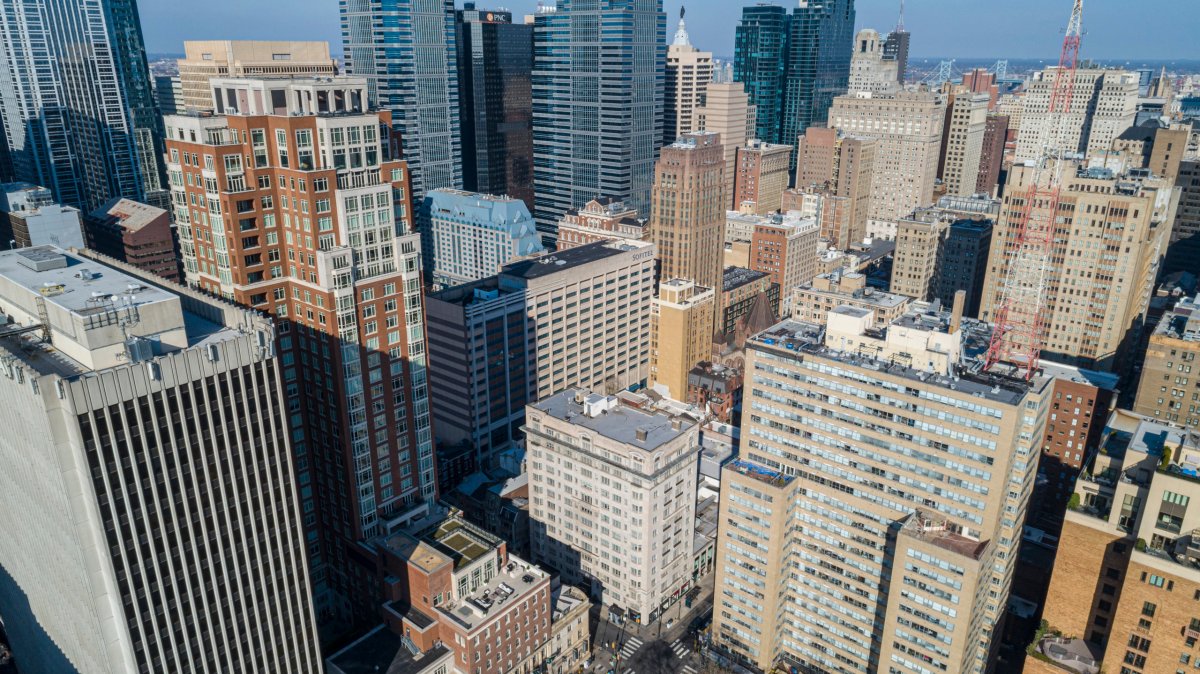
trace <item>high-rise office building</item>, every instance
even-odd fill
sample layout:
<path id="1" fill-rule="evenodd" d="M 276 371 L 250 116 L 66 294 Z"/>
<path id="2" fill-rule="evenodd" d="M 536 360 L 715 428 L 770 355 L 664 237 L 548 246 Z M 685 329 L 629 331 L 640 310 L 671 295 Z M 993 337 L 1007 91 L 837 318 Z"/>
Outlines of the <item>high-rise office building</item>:
<path id="1" fill-rule="evenodd" d="M 974 94 L 961 90 L 948 93 L 938 174 L 943 183 L 946 196 L 969 196 L 975 194 L 978 181 L 982 155 L 988 122 L 988 98 L 986 94 Z"/>
<path id="2" fill-rule="evenodd" d="M 863 91 L 874 93 L 892 93 L 900 89 L 900 79 L 897 60 L 885 58 L 884 42 L 878 32 L 872 29 L 863 29 L 856 33 L 850 71 L 848 93 L 852 94 Z"/>
<path id="3" fill-rule="evenodd" d="M 1145 353 L 1133 411 L 1156 420 L 1194 429 L 1200 427 L 1200 405 L 1196 404 L 1200 380 L 1189 375 L 1200 349 L 1200 297 L 1184 298 L 1161 318 L 1152 334 Z"/>
<path id="4" fill-rule="evenodd" d="M 694 132 L 663 148 L 655 172 L 650 225 L 650 238 L 657 246 L 661 279 L 688 279 L 708 288 L 719 288 L 723 266 L 722 256 L 726 215 L 726 180 L 723 150 L 720 137 L 712 132 Z"/>
<path id="5" fill-rule="evenodd" d="M 305 544 L 284 392 L 287 370 L 280 360 L 273 324 L 261 315 L 120 264 L 47 246 L 0 252 L 0 309 L 13 320 L 0 335 L 5 366 L 0 382 L 7 439 L 0 447 L 6 469 L 0 477 L 0 507 L 6 532 L 0 541 L 0 595 L 7 635 L 23 673 L 42 674 L 69 672 L 233 671 L 314 674 L 322 671 L 305 556 Z"/>
<path id="6" fill-rule="evenodd" d="M 159 116 L 150 77 L 135 0 L 113 0 L 100 7 L 82 0 L 52 0 L 0 6 L 0 113 L 16 179 L 51 188 L 57 202 L 89 211 L 118 196 L 163 206 L 166 196 L 162 181 L 162 141 Z"/>
<path id="7" fill-rule="evenodd" d="M 388 112 L 366 112 L 368 81 L 359 77 L 214 80 L 216 116 L 167 116 L 168 165 L 180 245 L 188 283 L 275 316 L 281 330 L 285 387 L 299 479 L 313 487 L 301 493 L 303 512 L 315 514 L 308 522 L 309 551 L 318 616 L 323 620 L 376 620 L 378 586 L 359 567 L 358 543 L 419 517 L 437 493 L 430 427 L 419 236 L 414 230 L 408 171 Z"/>
<path id="8" fill-rule="evenodd" d="M 736 150 L 755 137 L 756 107 L 750 103 L 742 84 L 737 82 L 711 82 L 707 88 L 704 103 L 696 112 L 696 129 L 719 134 L 723 146 L 726 166 L 726 177 L 735 175 Z"/>
<path id="9" fill-rule="evenodd" d="M 907 67 L 909 56 L 911 34 L 905 30 L 901 22 L 892 32 L 888 33 L 883 43 L 883 50 L 884 58 L 895 61 L 897 65 L 897 73 L 898 81 L 902 84 L 906 81 Z"/>
<path id="10" fill-rule="evenodd" d="M 1033 73 L 1021 100 L 1021 115 L 1015 155 L 1016 162 L 1041 159 L 1047 150 L 1092 155 L 1108 151 L 1117 137 L 1135 123 L 1137 105 L 1137 73 L 1115 70 L 1081 69 L 1075 71 L 1068 109 L 1049 110 L 1059 71 L 1056 67 Z"/>
<path id="11" fill-rule="evenodd" d="M 697 467 L 700 452 L 699 427 L 692 419 L 668 415 L 650 408 L 648 399 L 631 400 L 628 393 L 609 397 L 582 389 L 569 389 L 528 406 L 526 424 L 532 548 L 535 560 L 556 569 L 567 583 L 587 585 L 591 594 L 606 606 L 617 606 L 634 623 L 648 624 L 686 593 L 692 583 L 692 546 L 695 522 Z M 564 480 L 565 475 L 579 475 L 579 479 Z"/>
<path id="12" fill-rule="evenodd" d="M 1164 266 L 1164 273 L 1195 270 L 1195 261 L 1200 258 L 1200 156 L 1181 160 L 1176 184 L 1181 191 L 1174 223 L 1171 232 L 1171 237 Z"/>
<path id="13" fill-rule="evenodd" d="M 830 112 L 829 126 L 853 135 L 876 139 L 877 151 L 873 171 L 868 234 L 892 239 L 896 220 L 909 214 L 914 208 L 932 204 L 944 121 L 945 104 L 937 95 L 925 92 L 901 92 L 888 95 L 874 95 L 867 93 L 837 97 Z"/>
<path id="14" fill-rule="evenodd" d="M 668 397 L 678 401 L 687 400 L 688 373 L 696 364 L 709 358 L 712 350 L 714 317 L 716 312 L 714 289 L 702 287 L 690 280 L 676 278 L 661 283 L 653 303 L 650 380 L 652 387 L 660 387 Z"/>
<path id="15" fill-rule="evenodd" d="M 533 63 L 533 25 L 512 22 L 512 15 L 509 11 L 476 9 L 476 2 L 466 2 L 463 9 L 456 12 L 456 39 L 462 135 L 463 188 L 467 191 L 506 196 L 522 200 L 530 210 L 534 209 L 533 186 L 532 95 L 531 82 Z"/>
<path id="16" fill-rule="evenodd" d="M 740 209 L 746 206 L 753 212 L 759 215 L 778 212 L 782 206 L 782 196 L 789 184 L 789 167 L 793 145 L 776 145 L 752 140 L 735 150 L 735 172 L 733 176 L 733 203 Z"/>
<path id="17" fill-rule="evenodd" d="M 666 19 L 661 0 L 560 0 L 556 10 L 535 15 L 535 57 L 533 79 L 535 217 L 545 242 L 553 244 L 557 220 L 565 213 L 601 196 L 620 200 L 641 213 L 649 213 L 655 161 L 662 141 L 663 89 L 666 54 Z"/>
<path id="18" fill-rule="evenodd" d="M 0 185 L 0 243 L 5 249 L 47 245 L 52 245 L 62 248 L 83 248 L 87 243 L 78 209 L 56 203 L 50 189 L 25 183 L 9 183 Z"/>
<path id="19" fill-rule="evenodd" d="M 999 201 L 987 199 L 967 199 L 943 197 L 936 206 L 920 208 L 898 221 L 890 291 L 920 300 L 940 300 L 944 306 L 951 306 L 957 291 L 965 291 L 964 315 L 977 318 L 983 291 L 994 223 L 999 211 Z"/>
<path id="20" fill-rule="evenodd" d="M 427 193 L 422 207 L 427 261 L 434 286 L 443 287 L 462 284 L 496 275 L 501 267 L 516 260 L 545 252 L 531 216 L 523 201 L 511 197 L 472 193 L 457 190 L 439 189 Z"/>
<path id="21" fill-rule="evenodd" d="M 500 454 L 512 448 L 520 438 L 525 405 L 570 387 L 581 386 L 608 393 L 645 386 L 649 375 L 652 302 L 655 284 L 653 244 L 633 240 L 597 242 L 510 265 L 494 277 L 433 293 L 426 299 L 429 321 L 431 400 L 435 433 L 440 443 L 470 442 L 482 469 L 496 466 Z"/>
<path id="22" fill-rule="evenodd" d="M 161 115 L 176 114 L 185 110 L 182 85 L 179 75 L 153 76 L 154 94 Z"/>
<path id="23" fill-rule="evenodd" d="M 214 107 L 211 80 L 215 78 L 303 76 L 330 76 L 337 73 L 337 62 L 330 55 L 329 43 L 324 41 L 306 41 L 207 40 L 207 41 L 184 41 L 184 58 L 177 60 L 178 73 L 177 84 L 181 91 L 181 98 L 173 111 L 162 110 L 162 114 L 182 113 L 188 110 L 213 112 Z"/>
<path id="24" fill-rule="evenodd" d="M 782 120 L 785 73 L 785 56 L 788 44 L 788 27 L 790 19 L 784 7 L 760 3 L 744 7 L 735 35 L 734 79 L 743 86 L 749 102 L 756 109 L 755 130 L 751 137 L 771 143 L 780 144 L 794 142 L 784 136 Z"/>
<path id="25" fill-rule="evenodd" d="M 711 52 L 700 51 L 692 45 L 686 27 L 682 8 L 679 23 L 672 43 L 668 46 L 665 75 L 665 83 L 663 144 L 668 145 L 683 135 L 696 129 L 696 112 L 704 100 L 706 89 L 713 77 L 713 61 Z"/>
<path id="26" fill-rule="evenodd" d="M 960 315 L 922 305 L 889 324 L 876 322 L 872 310 L 840 306 L 829 313 L 826 327 L 787 320 L 748 341 L 740 460 L 723 469 L 713 633 L 714 641 L 764 670 L 781 663 L 805 671 L 874 672 L 931 669 L 950 672 L 985 672 L 989 667 L 1013 579 L 1025 512 L 1037 473 L 1037 451 L 1049 404 L 1050 378 L 1038 376 L 1031 382 L 1006 376 L 976 374 L 964 352 L 965 337 Z"/>
<path id="27" fill-rule="evenodd" d="M 357 0 L 340 4 L 341 30 L 346 72 L 367 79 L 371 108 L 390 112 L 406 158 L 411 167 L 413 191 L 418 198 L 430 190 L 444 187 L 462 189 L 462 160 L 458 71 L 455 44 L 455 16 L 453 0 L 384 0 L 372 3 Z"/>
<path id="28" fill-rule="evenodd" d="M 872 200 L 872 189 L 877 162 L 883 163 L 877 156 L 881 142 L 864 136 L 851 136 L 832 128 L 810 127 L 799 140 L 795 187 L 823 197 L 833 197 L 844 202 L 837 214 L 843 217 L 822 219 L 823 236 L 829 239 L 833 247 L 844 248 L 862 241 L 867 236 Z M 790 208 L 785 202 L 784 209 Z"/>
<path id="29" fill-rule="evenodd" d="M 984 137 L 980 155 L 980 162 L 975 189 L 976 193 L 991 195 L 995 192 L 1000 181 L 1000 177 L 1003 166 L 1005 147 L 1009 129 L 1009 118 L 1003 115 L 995 114 L 989 114 L 986 119 Z"/>
<path id="30" fill-rule="evenodd" d="M 1041 313 L 1043 317 L 1042 353 L 1058 362 L 1101 371 L 1122 371 L 1127 364 L 1124 360 L 1138 340 L 1167 243 L 1178 197 L 1177 188 L 1161 179 L 1130 174 L 1119 175 L 1109 169 L 1091 168 L 1073 161 L 1040 173 L 1033 166 L 1013 166 L 991 246 L 980 318 L 992 321 L 1001 301 L 1007 271 L 1018 244 L 1012 231 L 1031 183 L 1059 172 L 1061 182 L 1058 211 L 1060 220 L 1045 276 Z"/>

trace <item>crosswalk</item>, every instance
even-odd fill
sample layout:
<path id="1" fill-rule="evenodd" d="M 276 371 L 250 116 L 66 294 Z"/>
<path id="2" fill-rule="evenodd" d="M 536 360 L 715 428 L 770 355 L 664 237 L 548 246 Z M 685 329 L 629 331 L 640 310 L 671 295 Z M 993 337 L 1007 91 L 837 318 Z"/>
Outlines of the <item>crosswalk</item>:
<path id="1" fill-rule="evenodd" d="M 685 674 L 697 674 L 697 670 L 690 666 L 684 666 L 681 671 Z"/>
<path id="2" fill-rule="evenodd" d="M 671 645 L 672 650 L 678 658 L 683 659 L 690 653 L 690 649 L 683 643 L 683 639 L 681 638 L 675 640 Z"/>
<path id="3" fill-rule="evenodd" d="M 629 659 L 642 645 L 642 640 L 636 637 L 630 637 L 623 646 L 620 652 L 620 657 L 623 659 Z"/>

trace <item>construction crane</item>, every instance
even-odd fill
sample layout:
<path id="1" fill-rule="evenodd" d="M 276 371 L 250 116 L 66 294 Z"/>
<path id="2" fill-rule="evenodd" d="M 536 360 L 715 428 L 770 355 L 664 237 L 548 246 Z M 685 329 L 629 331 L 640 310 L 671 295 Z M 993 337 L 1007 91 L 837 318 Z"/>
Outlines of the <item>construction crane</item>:
<path id="1" fill-rule="evenodd" d="M 1060 172 L 1063 158 L 1059 147 L 1047 147 L 1041 161 L 1033 172 L 1021 202 L 1013 205 L 1020 209 L 1010 229 L 1011 235 L 1006 244 L 1012 252 L 1001 290 L 1001 303 L 994 317 L 995 326 L 985 358 L 984 369 L 989 371 L 1000 362 L 1015 365 L 1027 381 L 1037 372 L 1045 326 L 1047 276 L 1051 265 L 1057 212 L 1060 199 Z M 1082 35 L 1082 0 L 1075 0 L 1065 35 L 1059 65 L 1051 92 L 1049 110 L 1057 119 L 1060 127 L 1071 108 Z M 1042 173 L 1052 158 L 1055 162 L 1054 172 L 1044 181 Z M 1051 142 L 1056 144 L 1063 136 L 1060 128 Z"/>

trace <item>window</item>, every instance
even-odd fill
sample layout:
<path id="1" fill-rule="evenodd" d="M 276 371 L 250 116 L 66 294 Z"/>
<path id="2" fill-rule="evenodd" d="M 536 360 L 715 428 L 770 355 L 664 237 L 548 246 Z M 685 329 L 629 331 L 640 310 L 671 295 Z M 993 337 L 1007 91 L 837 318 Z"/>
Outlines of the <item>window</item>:
<path id="1" fill-rule="evenodd" d="M 1142 615 L 1150 618 L 1154 617 L 1156 610 L 1156 604 L 1149 602 L 1144 602 L 1142 611 Z"/>

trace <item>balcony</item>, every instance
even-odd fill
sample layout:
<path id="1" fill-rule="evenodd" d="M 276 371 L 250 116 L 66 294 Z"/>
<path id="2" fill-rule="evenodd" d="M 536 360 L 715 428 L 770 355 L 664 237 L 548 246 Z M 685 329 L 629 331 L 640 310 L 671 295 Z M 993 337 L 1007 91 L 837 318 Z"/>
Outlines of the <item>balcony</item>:
<path id="1" fill-rule="evenodd" d="M 1098 656 L 1091 651 L 1091 647 L 1081 639 L 1070 639 L 1057 636 L 1046 636 L 1038 642 L 1032 655 L 1036 658 L 1050 662 L 1066 670 L 1080 674 L 1098 674 L 1100 667 Z"/>

